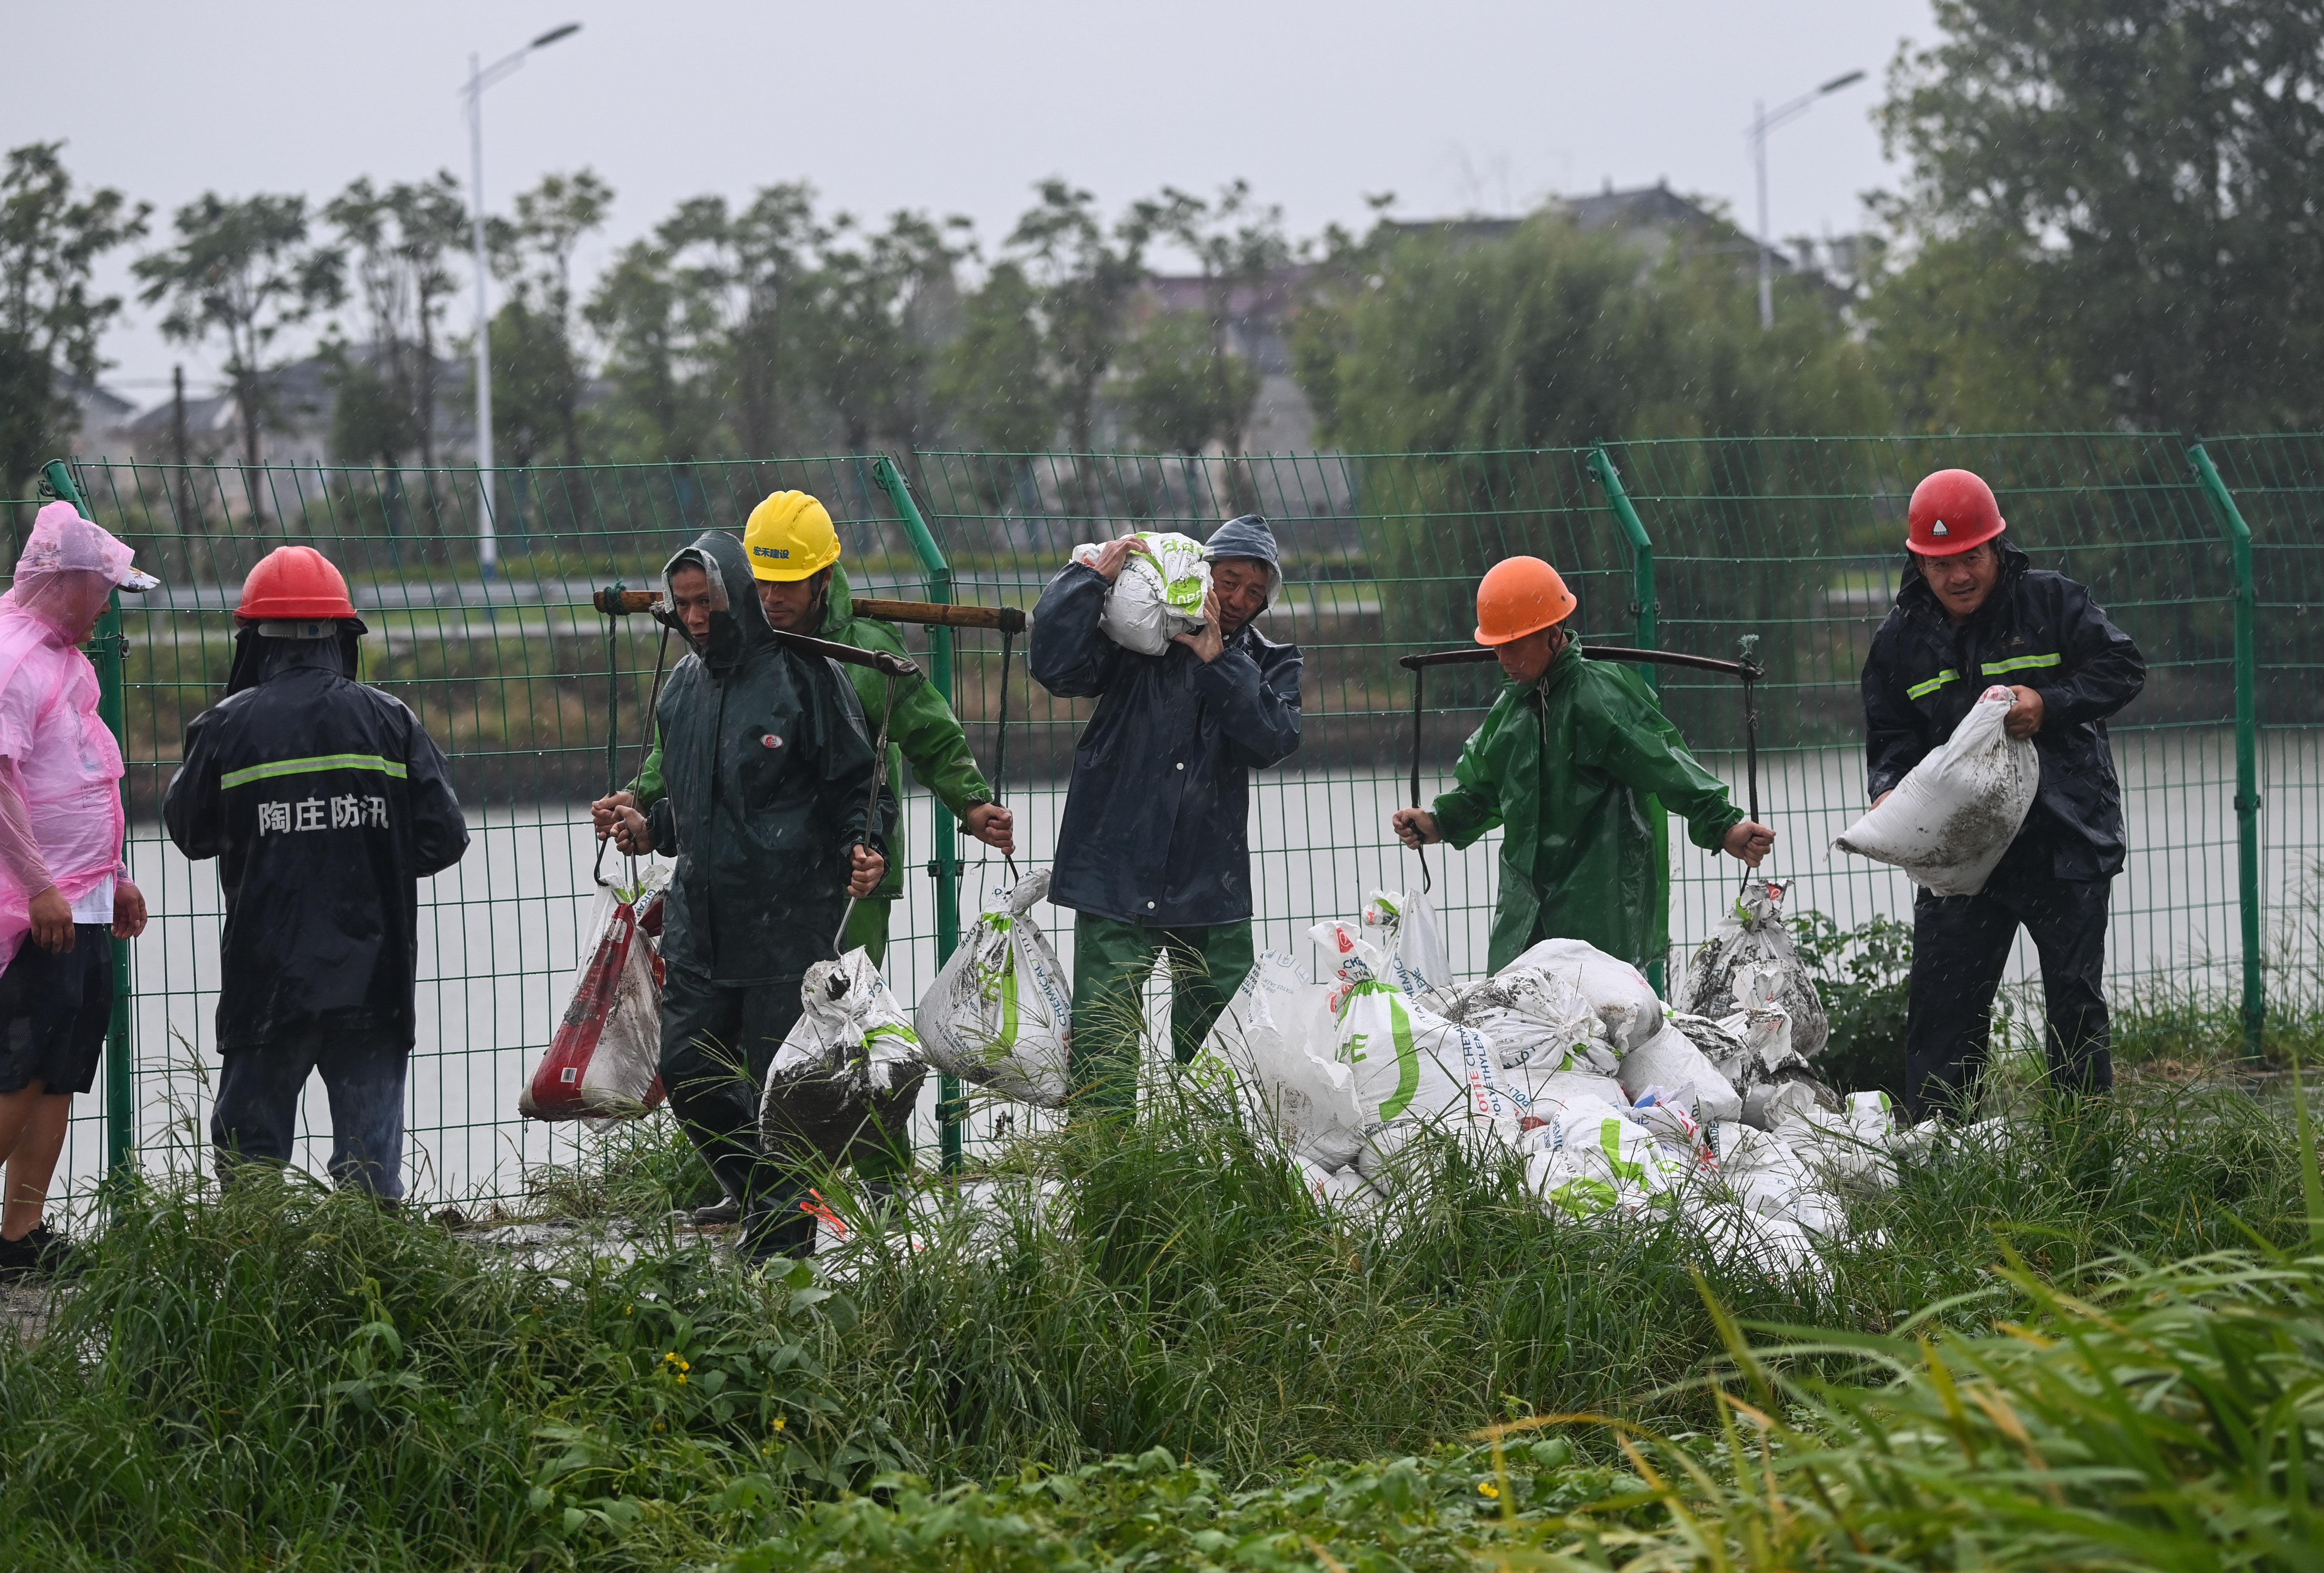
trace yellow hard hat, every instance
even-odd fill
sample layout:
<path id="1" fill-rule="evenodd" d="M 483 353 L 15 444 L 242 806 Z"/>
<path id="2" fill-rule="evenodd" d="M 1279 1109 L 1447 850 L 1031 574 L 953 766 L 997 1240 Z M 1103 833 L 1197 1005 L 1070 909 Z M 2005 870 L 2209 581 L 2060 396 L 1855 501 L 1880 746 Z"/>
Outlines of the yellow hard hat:
<path id="1" fill-rule="evenodd" d="M 751 511 L 742 538 L 752 574 L 758 580 L 785 582 L 805 579 L 834 565 L 841 556 L 841 546 L 828 511 L 817 499 L 803 492 L 787 491 L 771 493 Z"/>

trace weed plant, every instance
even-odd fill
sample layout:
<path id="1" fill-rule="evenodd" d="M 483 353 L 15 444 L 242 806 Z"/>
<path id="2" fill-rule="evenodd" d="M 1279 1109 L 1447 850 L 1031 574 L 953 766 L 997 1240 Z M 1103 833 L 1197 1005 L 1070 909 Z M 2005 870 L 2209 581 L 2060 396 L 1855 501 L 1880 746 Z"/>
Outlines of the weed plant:
<path id="1" fill-rule="evenodd" d="M 2008 1144 L 1950 1145 L 1851 1203 L 1862 1233 L 1831 1256 L 1828 1281 L 1774 1278 L 1674 1223 L 1577 1224 L 1525 1197 L 1516 1167 L 1442 1142 L 1378 1218 L 1320 1210 L 1295 1171 L 1186 1088 L 1166 1084 L 1134 1127 L 1052 1136 L 1014 1155 L 1052 1185 L 1013 1182 L 939 1229 L 862 1219 L 827 1278 L 745 1275 L 721 1252 L 641 1227 L 634 1261 L 570 1253 L 544 1260 L 296 1182 L 150 1192 L 124 1206 L 40 1340 L 0 1348 L 0 1566 L 35 1568 L 641 1568 L 706 1563 L 747 1546 L 766 1568 L 818 1544 L 835 1559 L 915 1500 L 954 1523 L 1029 1510 L 1010 1482 L 1038 1482 L 1049 1503 L 1084 1490 L 1100 1517 L 1163 1513 L 1156 1492 L 1204 1499 L 1171 1521 L 1228 1563 L 1239 1534 L 1270 1557 L 1333 1513 L 1461 1525 L 1393 1553 L 1410 1568 L 1511 1532 L 1470 1510 L 1483 1465 L 1438 1449 L 1481 1428 L 1583 1411 L 1661 1438 L 1628 1463 L 1609 1428 L 1585 1428 L 1578 1459 L 1525 1454 L 1517 1493 L 1542 1551 L 1589 1532 L 1664 1533 L 1669 1489 L 1746 1532 L 1781 1514 L 1752 1499 L 1716 1449 L 1746 1401 L 1784 1427 L 1781 1456 L 1844 1444 L 1839 1384 L 1918 1359 L 1916 1338 L 1990 1340 L 2080 1303 L 2140 1304 L 2123 1265 L 2291 1246 L 2309 1210 L 2282 1099 L 2144 1088 L 2062 1116 L 2018 1118 Z M 1762 1363 L 1790 1409 L 1720 1393 L 1739 1321 L 1830 1329 Z M 640 1135 L 623 1159 L 632 1175 L 662 1169 Z M 1236 1501 L 1248 1534 L 1196 1522 Z M 1808 1476 L 1778 1472 L 1773 1492 L 1805 1492 Z M 1618 1467 L 1646 1482 L 1625 1506 Z"/>

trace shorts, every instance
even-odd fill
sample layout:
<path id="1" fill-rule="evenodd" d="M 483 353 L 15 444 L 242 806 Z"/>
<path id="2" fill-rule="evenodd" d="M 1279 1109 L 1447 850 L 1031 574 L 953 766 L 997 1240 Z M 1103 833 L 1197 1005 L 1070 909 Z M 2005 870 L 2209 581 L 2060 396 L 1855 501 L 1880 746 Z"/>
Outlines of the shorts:
<path id="1" fill-rule="evenodd" d="M 108 924 L 78 924 L 72 950 L 52 954 L 27 935 L 14 961 L 0 976 L 0 1094 L 20 1091 L 37 1080 L 49 1096 L 89 1092 L 111 1023 L 115 990 L 114 940 Z"/>

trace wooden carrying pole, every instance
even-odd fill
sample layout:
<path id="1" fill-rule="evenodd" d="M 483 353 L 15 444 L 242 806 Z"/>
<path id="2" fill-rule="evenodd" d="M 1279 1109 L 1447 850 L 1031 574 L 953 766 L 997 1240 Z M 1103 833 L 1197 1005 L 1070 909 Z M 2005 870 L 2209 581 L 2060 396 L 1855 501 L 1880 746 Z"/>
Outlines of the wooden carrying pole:
<path id="1" fill-rule="evenodd" d="M 856 613 L 881 621 L 934 626 L 992 630 L 1012 635 L 1022 634 L 1029 624 L 1027 613 L 1018 608 L 954 605 L 923 602 L 867 598 L 858 598 L 852 603 Z M 597 610 L 611 616 L 653 612 L 664 600 L 658 591 L 603 590 L 593 598 Z"/>

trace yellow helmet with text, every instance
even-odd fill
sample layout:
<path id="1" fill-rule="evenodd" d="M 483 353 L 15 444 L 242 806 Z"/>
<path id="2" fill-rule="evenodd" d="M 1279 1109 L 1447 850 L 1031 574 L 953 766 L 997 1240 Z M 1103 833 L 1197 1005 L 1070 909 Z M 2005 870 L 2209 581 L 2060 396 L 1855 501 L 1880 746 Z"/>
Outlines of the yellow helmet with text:
<path id="1" fill-rule="evenodd" d="M 770 494 L 753 509 L 745 525 L 743 542 L 753 577 L 766 581 L 788 582 L 807 578 L 836 563 L 842 548 L 829 512 L 817 499 L 803 492 L 785 491 Z"/>

